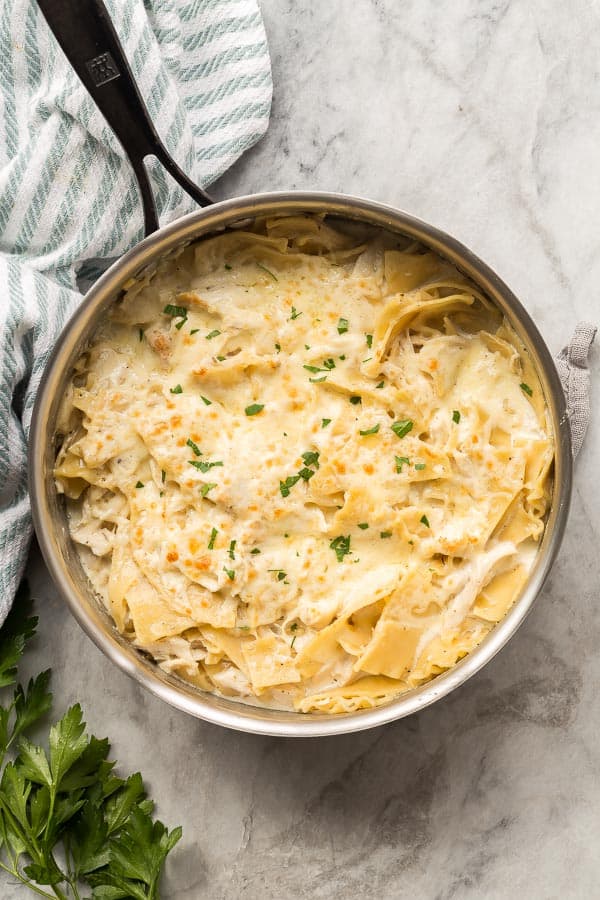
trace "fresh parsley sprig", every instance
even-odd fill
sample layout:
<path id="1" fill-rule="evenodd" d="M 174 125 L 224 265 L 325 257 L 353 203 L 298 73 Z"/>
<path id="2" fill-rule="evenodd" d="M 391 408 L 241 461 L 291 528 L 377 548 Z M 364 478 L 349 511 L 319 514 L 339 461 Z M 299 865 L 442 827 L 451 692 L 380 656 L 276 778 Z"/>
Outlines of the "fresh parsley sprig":
<path id="1" fill-rule="evenodd" d="M 136 900 L 159 900 L 159 882 L 166 856 L 181 837 L 181 827 L 168 831 L 162 823 L 152 818 L 153 801 L 147 799 L 139 772 L 124 780 L 113 774 L 114 762 L 108 760 L 109 740 L 88 736 L 80 705 L 73 705 L 49 731 L 47 747 L 33 743 L 25 734 L 51 709 L 52 696 L 48 689 L 50 672 L 46 670 L 31 680 L 26 688 L 19 684 L 0 707 L 0 868 L 39 896 L 64 900 L 80 900 L 85 886 L 91 889 L 94 900 L 129 898 Z M 18 663 L 28 641 L 35 633 L 38 618 L 30 617 L 27 590 L 23 586 L 0 634 L 0 688 L 9 689 L 16 683 Z"/>

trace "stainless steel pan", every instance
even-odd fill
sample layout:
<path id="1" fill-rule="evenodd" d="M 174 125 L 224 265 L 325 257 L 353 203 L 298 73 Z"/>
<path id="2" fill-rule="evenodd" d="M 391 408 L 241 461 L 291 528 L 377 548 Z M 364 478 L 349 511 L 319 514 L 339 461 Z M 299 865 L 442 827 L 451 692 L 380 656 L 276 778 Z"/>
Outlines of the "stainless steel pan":
<path id="1" fill-rule="evenodd" d="M 415 712 L 454 690 L 488 662 L 517 630 L 540 591 L 560 545 L 566 523 L 571 490 L 572 466 L 570 435 L 563 392 L 550 354 L 532 319 L 502 280 L 467 248 L 442 231 L 399 210 L 366 200 L 337 194 L 289 192 L 254 195 L 217 203 L 159 229 L 142 158 L 154 152 L 199 203 L 211 203 L 206 194 L 190 182 L 168 157 L 151 125 L 115 34 L 99 0 L 81 5 L 78 0 L 40 0 L 40 5 L 71 61 L 111 122 L 115 108 L 126 113 L 131 102 L 137 128 L 130 123 L 116 132 L 129 152 L 141 186 L 148 236 L 109 268 L 83 299 L 82 304 L 65 328 L 48 363 L 38 393 L 31 426 L 29 464 L 29 482 L 35 528 L 40 547 L 54 581 L 81 626 L 107 656 L 133 678 L 173 706 L 210 722 L 254 733 L 302 737 L 345 733 L 374 727 Z M 300 212 L 324 214 L 335 220 L 356 221 L 411 237 L 449 260 L 468 276 L 500 307 L 524 342 L 536 366 L 550 414 L 556 445 L 551 507 L 537 558 L 527 584 L 508 614 L 470 655 L 444 674 L 383 707 L 344 715 L 299 714 L 259 708 L 205 693 L 164 672 L 123 638 L 90 588 L 69 535 L 65 512 L 53 480 L 57 416 L 74 364 L 109 307 L 118 298 L 125 283 L 183 245 L 257 216 L 296 214 Z M 92 75 L 94 59 L 108 53 L 110 80 L 101 85 Z M 103 90 L 110 87 L 112 100 Z"/>

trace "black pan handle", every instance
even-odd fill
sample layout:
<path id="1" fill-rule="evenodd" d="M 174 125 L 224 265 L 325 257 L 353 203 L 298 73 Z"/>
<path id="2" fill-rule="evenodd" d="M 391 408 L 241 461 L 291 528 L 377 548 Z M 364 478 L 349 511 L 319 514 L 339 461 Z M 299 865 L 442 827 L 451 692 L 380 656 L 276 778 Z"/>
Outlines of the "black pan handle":
<path id="1" fill-rule="evenodd" d="M 154 155 L 185 191 L 202 207 L 214 202 L 206 193 L 189 179 L 168 153 L 153 125 L 114 27 L 102 0 L 38 0 L 38 4 L 51 29 L 69 61 L 122 145 L 131 163 L 140 190 L 143 208 L 145 229 L 147 235 L 159 228 L 157 210 L 144 160 L 149 155 Z"/>

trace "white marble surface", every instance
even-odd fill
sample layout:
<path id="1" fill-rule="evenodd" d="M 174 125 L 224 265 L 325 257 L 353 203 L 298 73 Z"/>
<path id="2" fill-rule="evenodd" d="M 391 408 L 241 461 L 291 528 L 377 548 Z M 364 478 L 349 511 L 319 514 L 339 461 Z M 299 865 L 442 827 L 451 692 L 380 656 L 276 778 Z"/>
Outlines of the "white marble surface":
<path id="1" fill-rule="evenodd" d="M 167 900 L 212 900 L 358 897 L 362 900 L 481 898 L 589 898 L 600 893 L 600 706 L 600 612 L 597 597 L 600 526 L 600 418 L 597 413 L 579 462 L 569 529 L 553 573 L 529 619 L 502 653 L 462 689 L 423 713 L 375 731 L 338 738 L 292 742 L 233 733 L 185 717 L 144 692 L 100 655 L 63 607 L 35 554 L 29 568 L 41 618 L 41 634 L 27 664 L 34 669 L 52 665 L 57 711 L 79 698 L 97 735 L 111 734 L 115 753 L 125 769 L 142 768 L 166 822 L 184 824 L 184 841 L 172 855 L 164 890 Z M 273 59 L 275 98 L 270 133 L 217 186 L 218 197 L 269 189 L 314 188 L 345 191 L 396 204 L 454 233 L 497 269 L 532 312 L 553 351 L 559 348 L 579 316 L 600 320 L 600 3 L 583 0 L 463 0 L 448 4 L 433 0 L 329 0 L 262 0 Z M 0 883 L 0 895 L 8 900 L 23 896 L 21 889 Z M 595 412 L 600 394 L 599 350 L 591 360 L 596 377 Z"/>

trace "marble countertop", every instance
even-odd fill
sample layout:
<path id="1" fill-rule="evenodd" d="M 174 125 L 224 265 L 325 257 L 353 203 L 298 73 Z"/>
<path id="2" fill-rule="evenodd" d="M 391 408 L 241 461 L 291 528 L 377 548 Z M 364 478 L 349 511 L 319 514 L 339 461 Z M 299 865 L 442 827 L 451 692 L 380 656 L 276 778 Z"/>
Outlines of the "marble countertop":
<path id="1" fill-rule="evenodd" d="M 481 898 L 585 898 L 599 895 L 600 757 L 598 554 L 600 531 L 600 415 L 596 415 L 577 465 L 570 525 L 552 575 L 524 626 L 493 662 L 458 691 L 420 714 L 374 731 L 337 738 L 294 741 L 238 734 L 191 719 L 148 694 L 103 658 L 62 605 L 35 551 L 28 570 L 41 620 L 32 669 L 52 665 L 56 713 L 80 699 L 94 733 L 111 735 L 114 752 L 125 772 L 141 768 L 165 822 L 184 825 L 184 838 L 169 862 L 164 892 L 166 900 L 214 900 L 358 897 L 362 900 Z M 500 272 L 533 315 L 552 350 L 558 350 L 579 317 L 600 320 L 600 139 L 599 8 L 582 0 L 561 4 L 549 0 L 440 3 L 435 0 L 331 0 L 262 0 L 271 49 L 276 92 L 269 134 L 215 188 L 219 198 L 269 189 L 325 189 L 358 194 L 397 205 L 453 233 Z M 600 395 L 600 351 L 591 358 L 596 382 L 595 406 Z M 0 886 L 6 900 L 25 896 L 20 888 Z"/>

